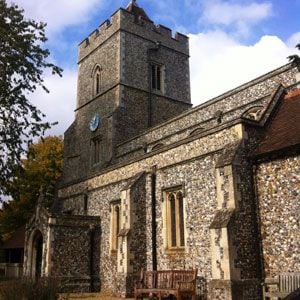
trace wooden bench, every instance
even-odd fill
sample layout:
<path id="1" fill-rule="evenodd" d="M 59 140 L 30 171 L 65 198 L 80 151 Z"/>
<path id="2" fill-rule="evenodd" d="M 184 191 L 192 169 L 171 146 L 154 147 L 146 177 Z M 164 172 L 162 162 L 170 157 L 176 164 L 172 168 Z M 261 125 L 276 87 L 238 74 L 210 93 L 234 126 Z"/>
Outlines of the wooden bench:
<path id="1" fill-rule="evenodd" d="M 277 278 L 266 278 L 264 283 L 263 284 L 263 294 L 264 300 L 268 299 L 272 299 L 276 297 L 280 299 L 283 299 L 296 290 L 300 288 L 300 272 L 296 272 L 294 273 L 283 273 L 279 274 Z"/>
<path id="2" fill-rule="evenodd" d="M 142 270 L 141 272 L 140 281 L 136 283 L 134 293 L 135 291 L 135 299 L 142 298 L 145 296 L 151 297 L 155 297 L 160 299 L 164 296 L 174 295 L 177 300 L 181 299 L 183 295 L 190 295 L 192 298 L 192 300 L 196 300 L 196 282 L 197 270 L 170 270 L 152 271 L 148 271 Z"/>

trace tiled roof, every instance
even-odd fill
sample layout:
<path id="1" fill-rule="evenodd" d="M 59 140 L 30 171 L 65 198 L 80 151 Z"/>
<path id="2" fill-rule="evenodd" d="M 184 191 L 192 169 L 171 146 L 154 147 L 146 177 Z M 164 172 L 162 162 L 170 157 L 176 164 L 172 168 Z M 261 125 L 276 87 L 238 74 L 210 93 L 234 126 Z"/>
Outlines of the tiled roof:
<path id="1" fill-rule="evenodd" d="M 128 5 L 126 9 L 127 11 L 135 15 L 135 17 L 142 17 L 143 19 L 151 22 L 150 18 L 148 16 L 142 8 L 138 6 L 138 4 L 133 0 Z"/>
<path id="2" fill-rule="evenodd" d="M 266 132 L 265 136 L 260 144 L 254 154 L 257 155 L 268 153 L 290 147 L 300 145 L 300 90 L 299 88 L 292 91 L 286 95 L 277 113 Z"/>
<path id="3" fill-rule="evenodd" d="M 11 238 L 3 243 L 1 246 L 2 249 L 11 249 L 24 248 L 25 238 L 25 226 L 23 226 L 18 229 L 17 230 Z"/>

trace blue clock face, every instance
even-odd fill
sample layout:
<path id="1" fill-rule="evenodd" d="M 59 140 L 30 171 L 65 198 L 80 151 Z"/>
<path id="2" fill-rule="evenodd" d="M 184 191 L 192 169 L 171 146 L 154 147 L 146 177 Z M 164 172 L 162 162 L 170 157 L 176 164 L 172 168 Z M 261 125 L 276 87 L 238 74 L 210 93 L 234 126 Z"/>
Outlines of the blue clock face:
<path id="1" fill-rule="evenodd" d="M 99 127 L 100 123 L 100 117 L 98 113 L 96 113 L 92 118 L 89 124 L 89 127 L 92 132 L 93 132 Z"/>

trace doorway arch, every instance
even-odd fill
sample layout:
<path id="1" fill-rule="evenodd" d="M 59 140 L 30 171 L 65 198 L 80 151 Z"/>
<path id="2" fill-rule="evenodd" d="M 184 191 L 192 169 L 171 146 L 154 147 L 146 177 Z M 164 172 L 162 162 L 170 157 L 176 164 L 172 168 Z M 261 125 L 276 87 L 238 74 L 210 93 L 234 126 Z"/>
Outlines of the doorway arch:
<path id="1" fill-rule="evenodd" d="M 37 230 L 34 234 L 33 236 L 31 248 L 32 249 L 31 254 L 31 278 L 34 279 L 39 279 L 42 275 L 43 255 L 43 236 L 41 232 L 42 231 Z"/>

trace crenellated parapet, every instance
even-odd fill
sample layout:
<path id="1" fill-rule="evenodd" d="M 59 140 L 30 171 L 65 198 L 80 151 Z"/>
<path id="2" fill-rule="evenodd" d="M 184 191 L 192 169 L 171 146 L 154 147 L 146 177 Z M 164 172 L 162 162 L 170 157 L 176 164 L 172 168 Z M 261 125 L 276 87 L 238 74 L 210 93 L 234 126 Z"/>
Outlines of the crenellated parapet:
<path id="1" fill-rule="evenodd" d="M 185 35 L 177 32 L 173 34 L 172 30 L 160 24 L 155 24 L 151 21 L 143 18 L 141 16 L 137 18 L 134 14 L 120 7 L 111 17 L 112 18 L 106 20 L 86 38 L 79 44 L 79 62 L 118 31 L 124 31 L 138 36 L 146 40 L 158 42 L 163 46 L 173 49 L 186 55 L 189 55 L 189 50 L 188 37 Z"/>
<path id="2" fill-rule="evenodd" d="M 138 36 L 142 37 L 147 40 L 160 42 L 162 46 L 170 47 L 175 50 L 184 54 L 189 55 L 189 47 L 188 36 L 184 35 L 177 32 L 173 34 L 172 30 L 162 25 L 154 23 L 141 17 L 137 18 L 131 13 L 121 8 L 121 30 L 134 34 Z"/>
<path id="3" fill-rule="evenodd" d="M 121 15 L 120 10 L 117 10 L 111 17 L 111 18 L 106 20 L 86 38 L 79 44 L 79 49 L 78 60 L 79 62 L 94 50 L 100 45 L 104 43 L 106 41 L 117 32 L 119 31 L 120 27 L 120 23 Z"/>

